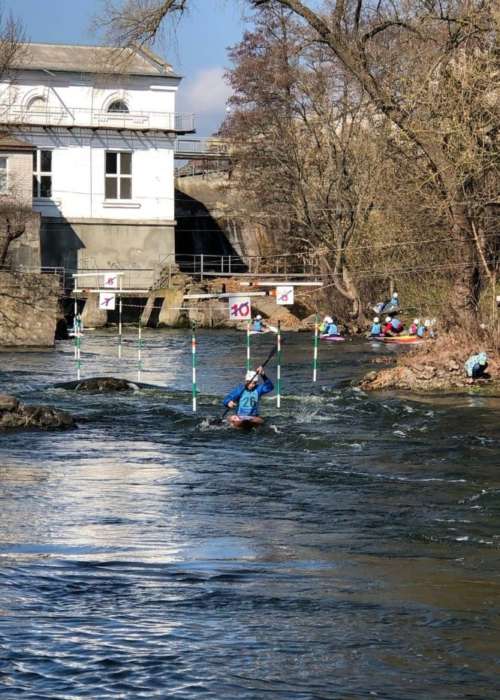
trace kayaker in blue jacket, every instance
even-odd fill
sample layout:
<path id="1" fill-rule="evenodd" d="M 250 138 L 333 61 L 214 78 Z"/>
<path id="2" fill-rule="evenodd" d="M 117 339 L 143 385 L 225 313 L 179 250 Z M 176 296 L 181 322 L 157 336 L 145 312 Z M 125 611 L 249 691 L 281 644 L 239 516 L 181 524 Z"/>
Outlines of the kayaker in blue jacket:
<path id="1" fill-rule="evenodd" d="M 262 367 L 258 367 L 255 371 L 247 371 L 244 383 L 239 385 L 229 392 L 222 402 L 228 408 L 235 408 L 237 416 L 242 418 L 257 417 L 259 414 L 259 401 L 261 396 L 272 391 L 274 387 L 273 382 L 266 376 Z M 263 383 L 259 384 L 259 378 L 262 378 Z"/>
<path id="2" fill-rule="evenodd" d="M 340 335 L 338 327 L 331 316 L 327 316 L 324 321 L 325 325 L 325 328 L 322 335 L 333 336 L 338 336 Z"/>
<path id="3" fill-rule="evenodd" d="M 253 322 L 252 329 L 254 332 L 263 332 L 265 323 L 264 325 L 261 315 L 257 315 L 254 320 Z"/>
<path id="4" fill-rule="evenodd" d="M 375 317 L 374 317 L 372 326 L 370 332 L 369 337 L 377 337 L 382 335 L 382 328 L 379 317 L 377 316 Z"/>

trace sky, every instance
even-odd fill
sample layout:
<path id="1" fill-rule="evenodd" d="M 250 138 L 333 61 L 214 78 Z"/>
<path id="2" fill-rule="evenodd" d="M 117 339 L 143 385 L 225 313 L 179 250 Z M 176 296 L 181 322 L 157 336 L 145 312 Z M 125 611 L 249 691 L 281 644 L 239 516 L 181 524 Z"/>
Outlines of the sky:
<path id="1" fill-rule="evenodd" d="M 215 132 L 224 118 L 226 101 L 231 92 L 223 79 L 224 70 L 229 66 L 226 49 L 240 40 L 244 30 L 242 10 L 243 4 L 240 0 L 192 0 L 192 8 L 182 19 L 175 32 L 169 30 L 157 50 L 173 67 L 176 72 L 184 76 L 178 95 L 176 112 L 196 113 L 197 136 L 206 136 Z M 99 39 L 91 30 L 92 19 L 101 9 L 101 0 L 3 0 L 3 6 L 22 22 L 28 40 L 34 42 L 80 44 L 99 44 Z"/>

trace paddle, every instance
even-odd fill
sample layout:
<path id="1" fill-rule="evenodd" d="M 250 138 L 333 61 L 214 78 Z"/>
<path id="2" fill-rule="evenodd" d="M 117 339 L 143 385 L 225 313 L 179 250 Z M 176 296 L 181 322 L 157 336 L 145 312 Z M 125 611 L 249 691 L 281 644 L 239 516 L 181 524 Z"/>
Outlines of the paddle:
<path id="1" fill-rule="evenodd" d="M 264 368 L 269 362 L 276 353 L 277 351 L 277 344 L 271 350 L 268 355 L 264 362 L 259 366 Z M 229 411 L 232 410 L 229 406 L 224 411 L 219 421 L 222 422 Z M 259 374 L 260 373 L 256 372 L 252 378 L 249 382 L 245 382 L 246 385 L 254 381 Z"/>

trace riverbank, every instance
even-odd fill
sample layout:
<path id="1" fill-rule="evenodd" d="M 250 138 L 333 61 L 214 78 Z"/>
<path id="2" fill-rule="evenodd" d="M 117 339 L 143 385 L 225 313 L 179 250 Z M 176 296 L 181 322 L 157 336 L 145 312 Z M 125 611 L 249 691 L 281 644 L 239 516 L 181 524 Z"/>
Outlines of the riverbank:
<path id="1" fill-rule="evenodd" d="M 359 386 L 365 391 L 394 390 L 427 391 L 432 392 L 474 387 L 483 387 L 500 391 L 500 355 L 489 347 L 487 342 L 464 336 L 460 337 L 447 335 L 442 335 L 434 341 L 430 341 L 406 354 L 399 356 L 395 366 L 367 373 Z M 488 378 L 473 380 L 467 377 L 464 370 L 464 362 L 472 355 L 484 349 L 488 354 Z"/>

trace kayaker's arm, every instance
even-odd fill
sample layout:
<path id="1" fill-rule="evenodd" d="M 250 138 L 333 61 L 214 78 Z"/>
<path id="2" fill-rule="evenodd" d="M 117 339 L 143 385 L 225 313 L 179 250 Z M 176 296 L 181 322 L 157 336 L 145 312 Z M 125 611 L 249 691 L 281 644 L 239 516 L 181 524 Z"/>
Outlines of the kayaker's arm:
<path id="1" fill-rule="evenodd" d="M 227 407 L 233 408 L 235 406 L 231 406 L 228 404 L 233 403 L 236 405 L 239 401 L 244 390 L 244 385 L 240 385 L 227 394 L 223 401 L 223 405 Z"/>
<path id="2" fill-rule="evenodd" d="M 257 391 L 258 389 L 259 396 L 269 393 L 274 390 L 274 385 L 271 379 L 269 379 L 264 373 L 260 373 L 263 380 L 263 384 L 259 385 Z"/>

